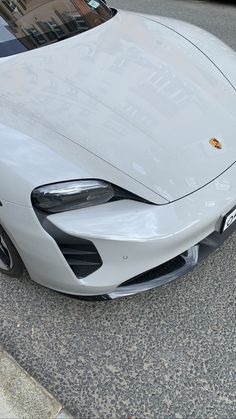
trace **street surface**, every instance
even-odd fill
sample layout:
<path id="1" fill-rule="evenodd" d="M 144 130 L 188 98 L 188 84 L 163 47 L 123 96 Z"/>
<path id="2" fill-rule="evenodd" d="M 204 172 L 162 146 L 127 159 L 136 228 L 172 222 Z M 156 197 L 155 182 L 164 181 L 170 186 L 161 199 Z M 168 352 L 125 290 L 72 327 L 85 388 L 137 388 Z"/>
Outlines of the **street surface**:
<path id="1" fill-rule="evenodd" d="M 74 299 L 46 289 L 32 282 L 26 275 L 20 279 L 12 279 L 2 276 L 0 282 L 0 339 L 6 350 L 74 415 L 82 419 L 104 418 L 125 419 L 174 418 L 178 419 L 203 418 L 235 419 L 236 403 L 235 367 L 236 363 L 235 347 L 236 339 L 235 330 L 236 234 L 192 272 L 175 282 L 139 296 L 113 302 L 91 303 Z M 116 0 L 111 4 L 120 8 L 174 17 L 199 25 L 217 35 L 236 50 L 236 7 L 232 2 L 164 0 Z"/>

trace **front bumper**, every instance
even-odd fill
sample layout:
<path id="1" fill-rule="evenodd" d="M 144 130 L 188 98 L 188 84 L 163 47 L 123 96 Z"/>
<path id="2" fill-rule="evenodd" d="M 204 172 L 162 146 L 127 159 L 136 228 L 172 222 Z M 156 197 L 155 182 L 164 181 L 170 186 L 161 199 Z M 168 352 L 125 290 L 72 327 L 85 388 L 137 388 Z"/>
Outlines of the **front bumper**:
<path id="1" fill-rule="evenodd" d="M 47 219 L 48 223 L 64 233 L 73 237 L 91 241 L 97 249 L 102 260 L 102 266 L 92 274 L 84 278 L 78 278 L 67 263 L 55 240 L 41 225 L 32 208 L 21 207 L 4 201 L 0 215 L 3 225 L 15 244 L 32 278 L 43 285 L 65 293 L 84 296 L 108 295 L 110 299 L 132 294 L 152 288 L 177 277 L 196 265 L 203 247 L 213 248 L 224 240 L 228 233 L 233 233 L 233 225 L 224 236 L 219 233 L 223 217 L 236 205 L 236 164 L 220 177 L 208 185 L 191 195 L 173 203 L 159 206 L 125 200 L 89 208 L 51 215 Z M 181 254 L 189 260 L 178 272 L 174 272 L 172 276 L 144 281 L 144 285 L 137 287 L 135 283 L 131 289 L 127 281 L 171 260 Z M 206 237 L 209 243 L 206 247 Z"/>
<path id="2" fill-rule="evenodd" d="M 153 289 L 172 281 L 192 270 L 199 262 L 213 252 L 217 248 L 224 243 L 225 240 L 236 231 L 236 222 L 234 225 L 222 234 L 218 232 L 214 232 L 198 244 L 192 247 L 182 254 L 169 261 L 134 278 L 133 278 L 120 286 L 110 294 L 101 296 L 104 299 L 115 299 L 129 296 Z"/>

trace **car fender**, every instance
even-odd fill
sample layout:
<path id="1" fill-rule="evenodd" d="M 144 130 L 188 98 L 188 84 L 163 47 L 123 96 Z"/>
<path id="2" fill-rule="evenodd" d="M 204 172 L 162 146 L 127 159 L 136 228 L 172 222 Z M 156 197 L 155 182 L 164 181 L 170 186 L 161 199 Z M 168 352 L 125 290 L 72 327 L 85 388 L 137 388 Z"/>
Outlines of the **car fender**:
<path id="1" fill-rule="evenodd" d="M 160 203 L 160 197 L 156 194 L 144 186 L 90 152 L 51 130 L 44 127 L 34 121 L 27 124 L 22 117 L 19 121 L 22 125 L 22 130 L 13 128 L 8 125 L 0 123 L 0 140 L 1 144 L 0 163 L 0 199 L 26 207 L 31 207 L 31 194 L 34 188 L 47 184 L 82 179 L 99 179 L 107 181 L 124 188 L 133 193 L 140 196 L 149 201 L 155 203 Z M 161 203 L 167 203 L 163 199 Z M 47 141 L 43 141 L 46 137 Z"/>
<path id="2" fill-rule="evenodd" d="M 177 33 L 186 39 L 201 51 L 204 55 L 208 57 L 210 61 L 214 64 L 230 83 L 236 91 L 236 52 L 230 47 L 214 35 L 207 31 L 192 24 L 176 19 L 158 16 L 146 15 L 142 15 L 146 18 L 155 21 L 159 24 L 164 26 Z"/>

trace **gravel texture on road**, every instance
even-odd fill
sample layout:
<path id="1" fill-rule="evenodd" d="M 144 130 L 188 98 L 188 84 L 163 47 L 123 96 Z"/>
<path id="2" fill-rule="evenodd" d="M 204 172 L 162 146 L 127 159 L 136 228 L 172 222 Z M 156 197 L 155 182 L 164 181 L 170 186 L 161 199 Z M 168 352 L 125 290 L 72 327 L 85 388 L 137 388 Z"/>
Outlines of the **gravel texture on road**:
<path id="1" fill-rule="evenodd" d="M 34 283 L 25 275 L 20 279 L 0 278 L 0 339 L 4 346 L 30 374 L 44 386 L 76 417 L 81 419 L 106 418 L 174 418 L 178 419 L 201 418 L 235 419 L 236 403 L 235 367 L 236 363 L 235 305 L 236 263 L 236 234 L 219 249 L 190 273 L 177 281 L 150 292 L 130 298 L 112 302 L 93 303 L 77 300 L 46 289 Z M 194 23 L 214 33 L 236 49 L 236 8 L 233 3 L 171 0 L 130 0 L 126 1 L 118 0 L 111 3 L 117 7 L 174 17 Z"/>
<path id="2" fill-rule="evenodd" d="M 235 367 L 236 361 L 235 346 L 235 295 L 236 237 L 235 235 L 191 273 L 176 282 L 139 296 L 112 302 L 90 303 L 67 297 L 41 287 L 24 277 L 19 280 L 3 277 L 1 283 L 1 337 L 7 350 L 74 415 L 82 419 L 103 418 L 187 418 L 220 418 L 235 419 Z"/>

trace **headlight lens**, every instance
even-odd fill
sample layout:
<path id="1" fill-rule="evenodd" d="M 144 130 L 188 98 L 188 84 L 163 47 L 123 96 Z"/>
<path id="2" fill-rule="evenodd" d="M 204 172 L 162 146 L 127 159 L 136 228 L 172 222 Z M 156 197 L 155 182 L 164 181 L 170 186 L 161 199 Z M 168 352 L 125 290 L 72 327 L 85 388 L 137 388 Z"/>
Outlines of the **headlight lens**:
<path id="1" fill-rule="evenodd" d="M 115 192 L 113 186 L 105 181 L 95 180 L 80 180 L 78 181 L 72 181 L 52 184 L 40 187 L 36 189 L 32 192 L 32 202 L 33 206 L 40 210 L 50 213 L 54 213 L 87 207 L 102 204 L 108 202 L 115 196 Z"/>

